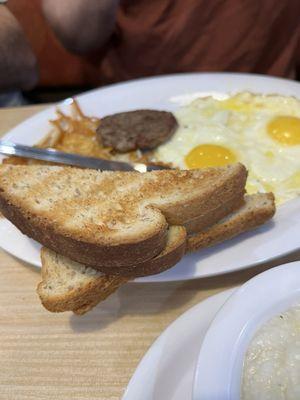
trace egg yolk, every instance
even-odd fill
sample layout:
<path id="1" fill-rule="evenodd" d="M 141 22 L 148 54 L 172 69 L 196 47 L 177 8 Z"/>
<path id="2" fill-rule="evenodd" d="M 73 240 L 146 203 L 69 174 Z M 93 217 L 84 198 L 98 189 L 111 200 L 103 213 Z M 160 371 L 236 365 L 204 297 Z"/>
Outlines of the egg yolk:
<path id="1" fill-rule="evenodd" d="M 233 152 L 227 148 L 219 145 L 211 144 L 204 144 L 198 146 L 194 148 L 189 152 L 185 158 L 185 163 L 189 169 L 199 168 L 212 167 L 224 166 L 231 163 L 235 162 L 236 158 Z"/>
<path id="2" fill-rule="evenodd" d="M 300 118 L 295 117 L 291 116 L 279 116 L 270 121 L 267 127 L 267 131 L 271 138 L 283 145 L 291 146 L 300 144 Z"/>

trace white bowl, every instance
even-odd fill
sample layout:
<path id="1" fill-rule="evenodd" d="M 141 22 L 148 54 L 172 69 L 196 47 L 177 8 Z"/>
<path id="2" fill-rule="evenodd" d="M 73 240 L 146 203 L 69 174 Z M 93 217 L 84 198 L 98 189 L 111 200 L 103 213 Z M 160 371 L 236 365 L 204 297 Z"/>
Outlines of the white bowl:
<path id="1" fill-rule="evenodd" d="M 217 314 L 207 332 L 200 351 L 195 373 L 193 393 L 193 400 L 235 400 L 240 398 L 240 392 L 244 357 L 251 340 L 258 329 L 270 318 L 284 311 L 296 303 L 300 301 L 300 260 L 276 267 L 256 276 L 247 282 L 231 296 Z"/>

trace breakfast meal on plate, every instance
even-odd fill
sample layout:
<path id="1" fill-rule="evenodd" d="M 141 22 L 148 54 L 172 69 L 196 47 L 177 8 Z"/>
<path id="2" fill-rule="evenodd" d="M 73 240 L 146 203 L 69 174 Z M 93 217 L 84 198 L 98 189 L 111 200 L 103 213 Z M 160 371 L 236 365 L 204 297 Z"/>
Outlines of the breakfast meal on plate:
<path id="1" fill-rule="evenodd" d="M 269 399 L 275 399 L 298 400 L 300 396 L 300 305 L 297 305 L 278 315 L 272 318 L 261 327 L 252 340 L 245 357 L 244 364 L 241 399 L 246 400 Z"/>
<path id="2" fill-rule="evenodd" d="M 161 164 L 175 168 L 186 169 L 224 166 L 231 163 L 240 162 L 244 164 L 249 172 L 246 187 L 247 193 L 252 194 L 259 192 L 274 192 L 277 205 L 283 203 L 300 195 L 300 100 L 290 96 L 253 94 L 245 91 L 221 100 L 211 96 L 198 98 L 190 103 L 181 107 L 175 113 L 153 110 L 137 110 L 106 116 L 100 119 L 85 116 L 75 101 L 71 104 L 71 117 L 57 110 L 58 119 L 51 121 L 54 128 L 47 137 L 39 143 L 37 147 L 48 147 L 67 152 L 76 153 L 88 156 L 119 160 Z M 27 164 L 29 160 L 12 158 L 7 159 L 7 163 Z M 29 163 L 40 163 L 35 161 Z"/>
<path id="3" fill-rule="evenodd" d="M 174 266 L 188 251 L 195 251 L 223 241 L 265 223 L 275 214 L 274 195 L 264 193 L 244 196 L 247 172 L 242 164 L 237 163 L 222 167 L 187 170 L 163 170 L 144 173 L 132 172 L 111 172 L 67 167 L 36 165 L 0 165 L 0 211 L 25 234 L 41 243 L 45 247 L 42 251 L 42 281 L 39 285 L 38 292 L 44 306 L 51 311 L 73 311 L 78 314 L 85 313 L 130 279 L 159 273 Z"/>
<path id="4" fill-rule="evenodd" d="M 53 127 L 50 133 L 39 143 L 37 147 L 48 147 L 67 152 L 76 153 L 88 156 L 127 161 L 137 161 L 167 165 L 175 168 L 188 169 L 221 166 L 236 162 L 244 163 L 249 172 L 246 187 L 248 194 L 273 191 L 277 204 L 283 203 L 300 195 L 300 100 L 290 96 L 253 94 L 245 91 L 220 100 L 211 96 L 201 97 L 181 107 L 173 113 L 153 110 L 139 110 L 114 114 L 101 119 L 85 116 L 75 100 L 71 105 L 71 117 L 57 110 L 57 119 L 50 121 Z M 28 164 L 28 160 L 11 157 L 4 162 Z M 29 163 L 41 163 L 36 160 Z"/>
<path id="5" fill-rule="evenodd" d="M 42 148 L 51 148 L 66 152 L 112 160 L 162 165 L 173 168 L 141 174 L 136 172 L 106 172 L 58 166 L 46 162 L 14 157 L 6 158 L 0 168 L 0 211 L 25 234 L 42 244 L 42 280 L 37 289 L 43 305 L 52 312 L 70 311 L 80 314 L 85 313 L 128 281 L 135 278 L 160 273 L 174 266 L 188 252 L 198 251 L 224 241 L 263 224 L 275 214 L 274 196 L 277 206 L 300 195 L 300 100 L 290 96 L 256 94 L 244 92 L 222 98 L 210 96 L 197 98 L 174 112 L 144 109 L 122 112 L 97 118 L 84 115 L 77 102 L 72 102 L 70 115 L 57 110 L 57 118 L 51 121 L 52 129 L 36 146 Z"/>

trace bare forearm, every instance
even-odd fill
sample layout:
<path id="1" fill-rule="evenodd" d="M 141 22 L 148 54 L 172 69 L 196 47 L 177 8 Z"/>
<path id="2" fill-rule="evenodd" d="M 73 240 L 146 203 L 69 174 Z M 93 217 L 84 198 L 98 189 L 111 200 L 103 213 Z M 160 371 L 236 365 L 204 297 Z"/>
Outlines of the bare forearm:
<path id="1" fill-rule="evenodd" d="M 42 0 L 44 14 L 59 39 L 66 48 L 71 51 L 77 53 L 83 53 L 100 48 L 107 42 L 113 32 L 115 26 L 116 12 L 120 0 Z"/>
<path id="2" fill-rule="evenodd" d="M 38 77 L 37 70 L 36 59 L 31 49 L 19 24 L 15 18 L 5 6 L 0 5 L 0 92 L 15 89 L 29 89 L 35 85 Z"/>

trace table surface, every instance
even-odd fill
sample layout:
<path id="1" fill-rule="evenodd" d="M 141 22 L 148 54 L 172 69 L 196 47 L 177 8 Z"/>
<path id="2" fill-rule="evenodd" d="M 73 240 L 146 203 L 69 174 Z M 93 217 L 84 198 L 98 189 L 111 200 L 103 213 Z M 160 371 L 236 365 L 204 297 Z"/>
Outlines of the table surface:
<path id="1" fill-rule="evenodd" d="M 20 261 L 0 250 L 0 357 L 1 361 L 0 376 L 0 400 L 79 400 L 120 399 L 139 362 L 152 343 L 169 324 L 189 308 L 206 298 L 228 288 L 239 285 L 258 273 L 272 266 L 286 262 L 300 259 L 300 252 L 259 267 L 217 277 L 178 283 L 127 284 L 116 293 L 89 313 L 81 317 L 75 316 L 71 313 L 53 314 L 46 311 L 40 304 L 35 288 L 40 279 L 40 270 Z M 0 136 L 23 120 L 46 107 L 45 106 L 32 106 L 12 109 L 0 109 Z"/>

